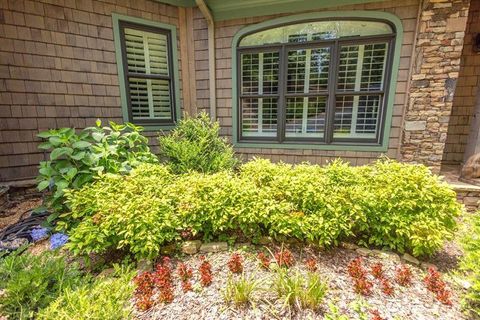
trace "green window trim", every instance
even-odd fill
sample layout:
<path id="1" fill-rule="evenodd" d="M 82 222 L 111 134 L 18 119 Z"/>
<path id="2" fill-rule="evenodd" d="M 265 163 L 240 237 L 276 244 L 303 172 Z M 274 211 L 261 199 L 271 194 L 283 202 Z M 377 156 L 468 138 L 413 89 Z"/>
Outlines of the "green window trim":
<path id="1" fill-rule="evenodd" d="M 174 110 L 175 116 L 174 122 L 178 122 L 181 116 L 181 110 L 180 87 L 179 76 L 178 57 L 177 26 L 139 18 L 133 17 L 113 13 L 112 15 L 115 51 L 119 83 L 123 120 L 126 122 L 133 122 L 129 117 L 128 97 L 125 78 L 125 72 L 123 64 L 121 37 L 121 22 L 125 22 L 143 26 L 157 28 L 167 30 L 171 35 L 171 44 L 172 64 L 171 68 L 173 75 L 173 93 L 175 106 Z M 173 129 L 175 126 L 171 124 L 153 124 L 141 124 L 145 129 L 145 131 L 168 130 Z"/>
<path id="2" fill-rule="evenodd" d="M 387 152 L 391 128 L 393 108 L 400 58 L 400 52 L 403 41 L 403 28 L 401 20 L 396 16 L 389 13 L 377 11 L 323 11 L 283 17 L 247 26 L 236 33 L 232 42 L 232 118 L 233 133 L 232 142 L 236 148 L 262 148 L 285 149 L 308 149 L 331 150 L 354 151 L 366 151 Z M 393 54 L 391 61 L 391 69 L 387 94 L 387 100 L 385 106 L 385 112 L 383 134 L 379 144 L 345 143 L 325 144 L 313 144 L 296 142 L 288 143 L 246 142 L 239 142 L 239 108 L 238 75 L 239 69 L 237 55 L 240 40 L 246 35 L 254 32 L 276 27 L 287 24 L 298 23 L 304 21 L 327 20 L 329 19 L 349 19 L 356 20 L 360 19 L 382 21 L 388 23 L 394 28 L 395 36 Z"/>

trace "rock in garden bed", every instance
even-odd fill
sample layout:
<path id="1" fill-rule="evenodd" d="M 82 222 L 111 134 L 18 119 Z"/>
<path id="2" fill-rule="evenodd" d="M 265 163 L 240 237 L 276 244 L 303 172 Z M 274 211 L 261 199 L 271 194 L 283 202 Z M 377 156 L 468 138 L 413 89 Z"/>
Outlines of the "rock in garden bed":
<path id="1" fill-rule="evenodd" d="M 318 310 L 299 309 L 294 307 L 287 307 L 278 299 L 272 283 L 274 272 L 261 267 L 257 256 L 260 251 L 270 255 L 264 246 L 251 246 L 239 251 L 243 259 L 243 271 L 245 275 L 251 275 L 261 282 L 261 288 L 254 293 L 253 304 L 241 307 L 225 303 L 223 295 L 230 274 L 227 264 L 233 252 L 219 252 L 206 254 L 206 259 L 212 264 L 213 281 L 211 285 L 204 288 L 200 285 L 198 269 L 201 261 L 201 254 L 187 255 L 172 259 L 171 266 L 173 271 L 174 299 L 170 304 L 156 303 L 150 310 L 142 312 L 137 310 L 135 316 L 139 319 L 295 319 L 323 319 L 330 311 L 329 304 L 336 306 L 340 313 L 352 319 L 358 319 L 354 305 L 360 305 L 369 320 L 371 316 L 370 311 L 377 310 L 384 319 L 416 320 L 421 319 L 466 319 L 461 313 L 458 298 L 454 291 L 452 298 L 452 307 L 439 302 L 432 293 L 427 290 L 423 280 L 426 273 L 419 267 L 410 265 L 413 275 L 412 285 L 404 288 L 395 282 L 396 269 L 402 264 L 397 255 L 391 254 L 362 256 L 354 250 L 338 248 L 327 251 L 321 251 L 308 247 L 294 246 L 290 247 L 295 259 L 295 264 L 290 269 L 291 274 L 297 271 L 306 276 L 307 272 L 305 261 L 313 258 L 318 266 L 317 271 L 328 284 L 328 291 L 325 299 Z M 352 279 L 347 272 L 347 265 L 356 257 L 362 257 L 364 267 L 369 273 L 367 277 L 374 285 L 370 296 L 362 296 L 354 292 Z M 382 292 L 380 282 L 370 274 L 370 267 L 378 262 L 382 263 L 385 277 L 389 279 L 394 288 L 394 294 L 388 297 Z M 176 271 L 177 265 L 182 261 L 193 270 L 192 291 L 183 293 Z M 267 248 L 272 252 L 280 250 L 280 246 L 272 245 Z M 453 290 L 453 284 L 446 285 Z"/>

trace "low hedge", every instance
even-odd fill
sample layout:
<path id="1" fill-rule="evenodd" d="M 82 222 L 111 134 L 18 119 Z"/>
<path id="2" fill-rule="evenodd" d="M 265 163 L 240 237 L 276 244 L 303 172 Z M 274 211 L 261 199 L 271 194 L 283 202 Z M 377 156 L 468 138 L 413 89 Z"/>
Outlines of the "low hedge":
<path id="1" fill-rule="evenodd" d="M 461 208 L 452 189 L 422 165 L 409 165 L 387 160 L 380 160 L 371 165 L 354 167 L 340 161 L 336 161 L 324 167 L 306 164 L 294 166 L 286 164 L 274 164 L 267 160 L 256 159 L 241 166 L 238 172 L 227 171 L 211 174 L 192 173 L 181 175 L 173 175 L 166 166 L 146 164 L 134 169 L 129 176 L 108 175 L 81 190 L 66 192 L 71 212 L 62 218 L 68 222 L 59 225 L 68 230 L 70 237 L 70 247 L 77 255 L 93 252 L 101 253 L 113 247 L 127 249 L 138 257 L 153 257 L 158 255 L 161 245 L 180 238 L 181 233 L 186 230 L 209 237 L 240 230 L 248 236 L 254 237 L 263 234 L 292 237 L 315 243 L 321 246 L 332 246 L 347 238 L 353 238 L 362 243 L 412 253 L 417 256 L 431 254 L 441 247 L 444 240 L 451 238 L 456 226 L 455 219 L 461 212 Z"/>

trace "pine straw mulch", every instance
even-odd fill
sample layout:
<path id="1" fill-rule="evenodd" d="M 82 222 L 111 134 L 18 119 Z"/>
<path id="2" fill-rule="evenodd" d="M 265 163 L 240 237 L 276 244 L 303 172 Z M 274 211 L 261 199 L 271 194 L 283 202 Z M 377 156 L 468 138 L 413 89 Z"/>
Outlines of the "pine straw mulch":
<path id="1" fill-rule="evenodd" d="M 173 302 L 169 304 L 159 303 L 146 312 L 136 312 L 135 317 L 139 319 L 173 319 L 177 320 L 188 319 L 323 319 L 329 312 L 328 304 L 334 304 L 350 319 L 359 319 L 353 308 L 353 304 L 363 301 L 367 304 L 363 309 L 371 320 L 370 310 L 378 310 L 384 319 L 420 320 L 435 319 L 453 319 L 457 320 L 468 319 L 461 313 L 458 295 L 460 291 L 445 275 L 444 278 L 453 292 L 453 306 L 449 307 L 438 302 L 432 293 L 427 290 L 422 280 L 427 272 L 418 267 L 411 266 L 414 276 L 412 286 L 404 288 L 394 282 L 394 271 L 401 263 L 390 255 L 363 257 L 365 268 L 382 261 L 387 276 L 394 285 L 395 291 L 394 296 L 388 297 L 381 292 L 379 281 L 375 279 L 373 293 L 367 297 L 360 296 L 353 291 L 352 282 L 346 271 L 348 263 L 359 255 L 356 251 L 342 248 L 337 248 L 325 251 L 299 245 L 288 246 L 296 258 L 296 264 L 291 268 L 291 272 L 299 271 L 304 274 L 307 272 L 304 261 L 313 257 L 317 261 L 318 271 L 328 283 L 329 289 L 323 304 L 319 310 L 300 310 L 294 307 L 287 307 L 277 297 L 272 287 L 273 272 L 261 268 L 256 257 L 258 252 L 265 250 L 265 247 L 250 245 L 235 249 L 244 256 L 244 273 L 262 281 L 262 289 L 256 292 L 252 304 L 242 307 L 227 304 L 224 300 L 223 294 L 229 274 L 227 263 L 232 252 L 223 252 L 206 255 L 212 265 L 213 279 L 211 286 L 204 288 L 200 287 L 197 269 L 200 263 L 200 254 L 189 256 L 180 255 L 172 259 L 172 269 L 176 268 L 177 263 L 184 262 L 194 270 L 194 290 L 185 294 L 181 291 L 180 282 L 174 270 L 175 297 Z M 268 248 L 272 251 L 278 250 L 281 246 L 271 244 Z"/>

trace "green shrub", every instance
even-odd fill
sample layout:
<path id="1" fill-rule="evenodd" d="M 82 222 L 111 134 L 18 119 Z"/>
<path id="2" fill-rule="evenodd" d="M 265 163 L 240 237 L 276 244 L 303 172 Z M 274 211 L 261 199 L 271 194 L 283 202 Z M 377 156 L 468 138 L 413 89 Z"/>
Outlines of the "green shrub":
<path id="1" fill-rule="evenodd" d="M 180 217 L 174 214 L 174 204 L 171 198 L 175 190 L 171 190 L 174 178 L 170 173 L 167 167 L 160 165 L 148 165 L 144 164 L 133 170 L 131 174 L 126 176 L 114 175 L 108 175 L 88 186 L 76 192 L 70 190 L 66 192 L 67 202 L 72 208 L 71 213 L 63 215 L 58 223 L 59 227 L 66 229 L 72 226 L 74 231 L 70 233 L 69 246 L 72 251 L 77 254 L 102 253 L 113 246 L 119 249 L 126 248 L 139 257 L 153 257 L 158 255 L 161 244 L 175 239 L 181 226 Z M 72 220 L 80 221 L 78 226 L 67 222 Z"/>
<path id="2" fill-rule="evenodd" d="M 38 314 L 37 318 L 47 320 L 51 319 L 64 320 L 76 319 L 81 320 L 116 320 L 131 319 L 133 309 L 129 301 L 134 291 L 134 287 L 131 281 L 133 276 L 132 270 L 126 269 L 117 269 L 115 274 L 111 277 L 103 278 L 105 277 L 98 278 L 92 283 L 85 284 L 75 289 L 69 288 L 65 289 L 63 293 L 45 309 Z"/>
<path id="3" fill-rule="evenodd" d="M 110 121 L 110 127 L 101 127 L 101 123 L 98 119 L 95 127 L 86 128 L 77 134 L 73 128 L 65 128 L 43 132 L 37 135 L 47 141 L 40 144 L 38 148 L 51 151 L 50 160 L 40 162 L 38 181 L 38 187 L 40 191 L 49 188 L 52 193 L 48 202 L 51 208 L 58 212 L 66 210 L 63 204 L 64 198 L 64 190 L 68 188 L 78 189 L 95 178 L 105 173 L 125 173 L 144 162 L 157 163 L 158 159 L 150 151 L 148 144 L 148 139 L 140 134 L 143 129 L 130 123 L 121 126 Z M 52 215 L 51 220 L 58 216 Z"/>
<path id="4" fill-rule="evenodd" d="M 41 255 L 37 256 L 27 253 L 21 255 L 14 253 L 0 260 L 0 289 L 5 290 L 4 294 L 0 295 L 0 315 L 5 315 L 12 319 L 30 319 L 40 310 L 46 307 L 61 294 L 63 290 L 70 288 L 74 288 L 82 282 L 81 274 L 76 264 L 68 265 L 64 257 L 51 252 L 46 252 Z"/>
<path id="5" fill-rule="evenodd" d="M 175 128 L 169 134 L 159 137 L 159 142 L 160 154 L 167 159 L 174 173 L 185 173 L 191 171 L 210 173 L 233 168 L 236 163 L 232 147 L 228 145 L 225 139 L 219 137 L 219 124 L 216 122 L 212 122 L 206 113 L 202 113 L 195 118 L 186 118 L 181 120 Z"/>
<path id="6" fill-rule="evenodd" d="M 465 306 L 473 319 L 480 319 L 480 216 L 478 212 L 469 218 L 466 224 L 467 227 L 462 238 L 462 244 L 465 253 L 460 263 L 460 269 L 465 272 L 467 276 L 467 280 L 471 283 L 471 287 L 467 291 L 463 300 Z"/>
<path id="7" fill-rule="evenodd" d="M 446 182 L 442 182 L 439 177 L 431 174 L 429 169 L 422 165 L 408 165 L 392 161 L 377 161 L 375 165 L 362 167 L 363 184 L 365 189 L 362 205 L 363 210 L 366 214 L 366 220 L 358 222 L 356 234 L 361 235 L 366 243 L 377 246 L 386 246 L 400 251 L 411 250 L 415 256 L 432 254 L 436 249 L 441 247 L 445 240 L 452 239 L 456 224 L 455 218 L 461 214 L 461 207 L 456 199 L 456 193 L 450 188 Z"/>
<path id="8" fill-rule="evenodd" d="M 303 164 L 295 166 L 284 164 L 273 164 L 267 160 L 255 160 L 241 166 L 239 172 L 226 171 L 211 174 L 193 173 L 186 175 L 172 175 L 165 166 L 147 164 L 134 169 L 129 176 L 108 175 L 80 190 L 67 192 L 67 199 L 72 211 L 68 216 L 81 222 L 70 231 L 70 248 L 76 253 L 104 252 L 111 247 L 127 249 L 138 257 L 152 257 L 158 254 L 161 245 L 179 238 L 182 230 L 188 229 L 207 238 L 239 230 L 251 237 L 263 234 L 292 237 L 312 242 L 322 246 L 335 245 L 349 237 L 376 246 L 411 252 L 415 255 L 430 254 L 442 246 L 443 240 L 451 238 L 455 227 L 455 218 L 462 212 L 454 192 L 423 166 L 402 164 L 383 160 L 367 166 L 353 167 L 340 161 L 336 161 L 324 167 Z"/>

